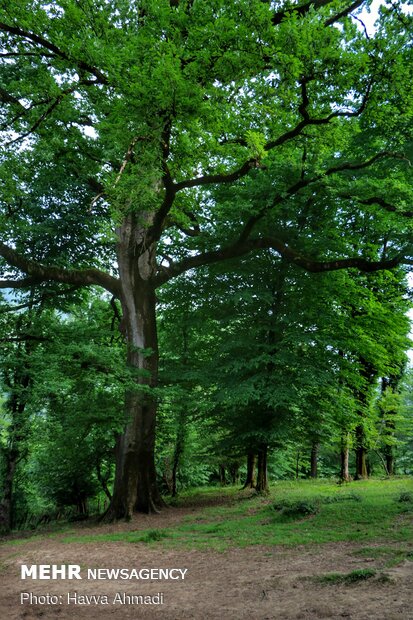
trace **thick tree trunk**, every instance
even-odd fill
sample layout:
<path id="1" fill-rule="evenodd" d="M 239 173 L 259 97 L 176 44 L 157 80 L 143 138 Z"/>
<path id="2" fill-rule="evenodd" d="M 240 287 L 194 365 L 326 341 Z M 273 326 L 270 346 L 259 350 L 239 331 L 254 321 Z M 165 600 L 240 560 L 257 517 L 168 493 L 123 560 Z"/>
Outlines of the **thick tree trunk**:
<path id="1" fill-rule="evenodd" d="M 24 418 L 26 403 L 25 391 L 29 387 L 30 381 L 29 375 L 24 373 L 23 368 L 23 376 L 20 376 L 20 369 L 15 372 L 13 387 L 21 392 L 12 394 L 8 403 L 8 408 L 12 421 L 9 431 L 8 444 L 4 451 L 5 461 L 5 468 L 2 487 L 2 495 L 0 503 L 0 533 L 8 533 L 14 527 L 13 518 L 13 500 L 16 468 L 19 462 L 24 456 L 27 449 L 22 447 L 22 443 L 25 435 L 24 430 L 26 420 Z"/>
<path id="2" fill-rule="evenodd" d="M 318 457 L 319 445 L 317 442 L 313 442 L 311 450 L 310 461 L 310 477 L 314 479 L 316 479 L 318 474 Z"/>
<path id="3" fill-rule="evenodd" d="M 246 479 L 242 489 L 249 488 L 255 488 L 255 471 L 256 455 L 252 452 L 247 453 L 247 470 Z"/>
<path id="4" fill-rule="evenodd" d="M 269 491 L 267 472 L 267 458 L 268 448 L 266 444 L 262 444 L 258 450 L 257 467 L 257 478 L 256 489 L 257 493 L 263 494 L 267 494 Z"/>
<path id="5" fill-rule="evenodd" d="M 128 215 L 119 231 L 118 256 L 119 271 L 122 289 L 122 308 L 123 312 L 122 325 L 127 341 L 127 362 L 132 371 L 136 373 L 136 389 L 128 389 L 125 398 L 125 406 L 127 422 L 123 434 L 118 437 L 116 448 L 116 470 L 113 497 L 106 518 L 130 518 L 134 510 L 148 513 L 158 511 L 163 504 L 157 485 L 154 454 L 155 444 L 156 400 L 151 394 L 151 388 L 155 387 L 157 382 L 158 360 L 155 289 L 152 280 L 156 270 L 155 247 L 149 247 L 140 255 L 135 253 L 136 247 L 144 247 L 145 226 L 137 224 L 136 216 Z"/>
<path id="6" fill-rule="evenodd" d="M 0 533 L 7 533 L 11 530 L 13 525 L 12 518 L 12 504 L 13 492 L 14 476 L 17 462 L 18 454 L 16 450 L 8 450 L 6 456 L 6 463 L 3 484 L 3 492 L 0 504 Z"/>

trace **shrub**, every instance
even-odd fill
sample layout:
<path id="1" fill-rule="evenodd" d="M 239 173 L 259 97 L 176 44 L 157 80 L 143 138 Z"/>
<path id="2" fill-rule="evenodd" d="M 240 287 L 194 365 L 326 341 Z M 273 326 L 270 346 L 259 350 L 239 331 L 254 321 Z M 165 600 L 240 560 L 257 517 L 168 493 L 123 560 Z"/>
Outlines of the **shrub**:
<path id="1" fill-rule="evenodd" d="M 353 584 L 376 576 L 376 570 L 372 569 L 358 569 L 346 574 L 340 573 L 332 573 L 318 576 L 313 579 L 319 583 L 328 584 Z"/>
<path id="2" fill-rule="evenodd" d="M 362 501 L 362 497 L 358 494 L 354 492 L 351 492 L 346 494 L 340 494 L 324 497 L 320 499 L 321 502 L 327 504 L 349 501 L 354 501 L 358 502 Z"/>
<path id="3" fill-rule="evenodd" d="M 398 502 L 402 503 L 413 502 L 413 494 L 409 492 L 403 492 L 399 494 Z"/>
<path id="4" fill-rule="evenodd" d="M 273 504 L 272 508 L 276 511 L 283 517 L 287 519 L 298 519 L 313 515 L 318 512 L 318 507 L 316 503 L 312 501 L 306 500 L 300 500 L 302 501 L 290 502 L 280 502 Z"/>

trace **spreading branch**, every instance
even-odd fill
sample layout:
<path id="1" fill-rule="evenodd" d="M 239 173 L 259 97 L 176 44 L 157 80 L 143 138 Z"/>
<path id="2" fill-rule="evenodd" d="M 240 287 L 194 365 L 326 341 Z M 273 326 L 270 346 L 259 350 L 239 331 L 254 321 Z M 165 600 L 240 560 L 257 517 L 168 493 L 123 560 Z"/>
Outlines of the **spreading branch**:
<path id="1" fill-rule="evenodd" d="M 329 26 L 332 25 L 344 17 L 348 16 L 350 14 L 356 9 L 360 7 L 363 4 L 364 0 L 357 0 L 355 1 L 340 12 L 332 16 L 324 22 L 325 26 Z"/>
<path id="2" fill-rule="evenodd" d="M 25 109 L 24 107 L 18 99 L 9 93 L 4 89 L 0 87 L 0 102 L 7 104 L 11 104 L 17 106 L 24 111 Z"/>
<path id="3" fill-rule="evenodd" d="M 256 224 L 271 210 L 280 204 L 286 199 L 295 195 L 308 186 L 334 174 L 342 172 L 359 170 L 370 167 L 377 161 L 384 158 L 390 158 L 405 159 L 404 155 L 387 151 L 383 151 L 376 154 L 367 160 L 360 162 L 344 162 L 337 166 L 332 166 L 321 173 L 312 177 L 306 177 L 301 174 L 300 179 L 281 194 L 276 195 L 270 205 L 264 207 L 247 221 L 238 240 L 242 242 L 248 238 Z M 346 197 L 351 198 L 352 196 L 346 194 Z M 373 198 L 372 202 L 367 203 L 371 204 L 375 201 Z"/>
<path id="4" fill-rule="evenodd" d="M 342 117 L 347 118 L 356 117 L 361 115 L 366 107 L 373 83 L 369 82 L 360 104 L 356 110 L 349 111 L 341 110 L 334 111 L 325 117 L 317 118 L 310 117 L 307 108 L 309 104 L 308 93 L 306 88 L 309 78 L 303 77 L 300 81 L 300 88 L 302 100 L 298 109 L 303 118 L 293 129 L 289 130 L 274 140 L 268 141 L 264 146 L 264 150 L 267 152 L 281 146 L 302 134 L 303 130 L 310 126 L 326 125 L 336 118 Z M 215 174 L 210 174 L 181 181 L 174 185 L 175 192 L 188 188 L 213 184 L 229 183 L 234 182 L 247 175 L 251 170 L 260 166 L 259 161 L 255 158 L 249 158 L 238 168 L 231 172 Z"/>
<path id="5" fill-rule="evenodd" d="M 310 0 L 310 1 L 298 6 L 291 6 L 281 11 L 274 13 L 272 17 L 272 21 L 273 25 L 278 25 L 286 18 L 290 15 L 296 15 L 300 17 L 304 16 L 309 12 L 311 8 L 318 9 L 322 7 L 332 3 L 334 0 Z M 268 0 L 263 1 L 267 3 Z"/>
<path id="6" fill-rule="evenodd" d="M 272 237 L 261 237 L 253 239 L 248 239 L 242 243 L 238 241 L 230 246 L 188 257 L 177 263 L 173 263 L 168 267 L 162 267 L 156 280 L 156 285 L 158 286 L 183 273 L 192 269 L 211 264 L 239 257 L 255 251 L 266 249 L 272 249 L 289 262 L 313 273 L 320 273 L 345 269 L 354 268 L 364 272 L 372 272 L 381 270 L 392 269 L 401 264 L 413 264 L 413 259 L 407 257 L 399 256 L 386 260 L 370 261 L 360 257 L 331 259 L 332 260 L 315 260 L 290 247 L 280 239 Z"/>
<path id="7" fill-rule="evenodd" d="M 87 62 L 82 60 L 73 58 L 63 50 L 45 38 L 29 31 L 27 31 L 21 28 L 0 22 L 0 31 L 25 39 L 50 51 L 57 57 L 65 60 L 76 65 L 81 70 L 85 71 L 94 75 L 100 84 L 108 84 L 108 79 L 100 70 Z"/>
<path id="8" fill-rule="evenodd" d="M 324 178 L 341 172 L 361 170 L 370 167 L 379 160 L 386 158 L 406 159 L 404 155 L 388 151 L 382 151 L 361 162 L 344 162 L 338 165 L 330 167 L 320 174 L 307 178 L 302 175 L 298 181 L 284 192 L 276 196 L 270 205 L 265 207 L 247 221 L 238 238 L 234 243 L 216 250 L 188 257 L 177 263 L 172 263 L 167 267 L 161 266 L 157 280 L 157 285 L 161 284 L 184 272 L 197 267 L 234 258 L 260 249 L 271 248 L 275 250 L 283 257 L 289 261 L 311 272 L 320 272 L 351 268 L 355 268 L 367 272 L 393 268 L 401 263 L 408 264 L 413 264 L 409 258 L 399 256 L 390 260 L 368 261 L 360 257 L 319 261 L 304 256 L 296 250 L 292 249 L 280 239 L 269 237 L 259 237 L 251 240 L 250 236 L 256 223 L 264 217 L 267 212 L 310 185 L 320 181 Z M 397 209 L 380 198 L 374 198 L 358 201 L 365 204 L 372 204 L 376 203 L 391 211 L 397 211 Z M 409 212 L 403 212 L 407 216 L 413 215 Z"/>
<path id="9" fill-rule="evenodd" d="M 9 280 L 0 280 L 0 289 L 9 289 L 11 288 L 16 289 L 29 288 L 38 284 L 39 284 L 40 280 L 36 278 L 23 278 L 25 279 Z"/>
<path id="10" fill-rule="evenodd" d="M 56 97 L 52 97 L 31 103 L 28 107 L 24 107 L 17 99 L 0 90 L 0 101 L 3 100 L 7 103 L 19 104 L 19 113 L 13 117 L 10 121 L 3 123 L 0 127 L 1 131 L 14 125 L 14 123 L 20 119 L 25 117 L 29 112 L 35 108 L 43 105 L 47 105 L 47 107 L 29 129 L 24 133 L 18 136 L 4 145 L 7 146 L 18 142 L 36 131 L 36 130 L 52 113 L 55 109 L 62 101 L 66 96 L 78 90 L 80 86 L 91 86 L 98 84 L 97 80 L 80 80 L 71 87 L 63 90 Z"/>
<path id="11" fill-rule="evenodd" d="M 52 281 L 79 286 L 84 286 L 97 285 L 103 287 L 114 295 L 120 297 L 120 284 L 118 279 L 96 268 L 82 269 L 67 269 L 59 267 L 49 266 L 30 260 L 20 254 L 5 244 L 0 241 L 0 254 L 5 260 L 10 265 L 17 268 L 30 277 L 24 280 L 6 280 L 2 282 L 1 288 L 6 288 L 3 284 L 8 284 L 7 288 L 19 288 L 40 283 L 46 281 Z"/>
<path id="12" fill-rule="evenodd" d="M 289 15 L 295 15 L 299 17 L 303 17 L 312 9 L 317 10 L 325 6 L 332 4 L 333 0 L 311 0 L 299 6 L 291 6 L 281 11 L 275 12 L 272 18 L 272 22 L 274 25 L 278 25 Z M 324 22 L 325 26 L 329 26 L 340 20 L 342 18 L 348 15 L 363 4 L 364 0 L 355 0 L 340 12 L 333 15 Z M 262 1 L 267 2 L 267 0 Z"/>
<path id="13" fill-rule="evenodd" d="M 16 304 L 0 308 L 0 314 L 11 312 L 14 312 L 18 310 L 27 308 L 31 308 L 38 305 L 42 305 L 47 299 L 51 299 L 60 296 L 77 291 L 79 287 L 78 286 L 74 286 L 60 291 L 46 292 L 36 299 L 32 299 L 28 302 L 16 305 Z M 20 288 L 17 286 L 10 286 L 10 281 L 0 281 L 0 288 Z"/>
<path id="14" fill-rule="evenodd" d="M 410 218 L 413 217 L 413 211 L 404 211 L 380 197 L 376 196 L 371 197 L 366 199 L 356 198 L 349 194 L 345 194 L 343 193 L 339 195 L 341 199 L 342 198 L 357 200 L 357 202 L 363 205 L 369 206 L 373 205 L 377 205 L 390 212 L 392 212 L 404 217 Z"/>

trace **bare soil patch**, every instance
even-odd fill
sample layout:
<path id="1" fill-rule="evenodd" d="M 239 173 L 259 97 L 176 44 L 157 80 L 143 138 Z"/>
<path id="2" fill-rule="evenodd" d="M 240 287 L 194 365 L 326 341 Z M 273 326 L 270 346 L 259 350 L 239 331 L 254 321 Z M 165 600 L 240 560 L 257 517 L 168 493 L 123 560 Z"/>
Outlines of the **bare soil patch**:
<path id="1" fill-rule="evenodd" d="M 1 582 L 0 603 L 1 617 L 7 620 L 40 618 L 61 620 L 77 618 L 99 619 L 156 618 L 163 620 L 244 620 L 302 620 L 346 618 L 352 620 L 413 620 L 413 562 L 407 561 L 391 569 L 383 568 L 383 560 L 357 555 L 360 544 L 339 543 L 291 548 L 281 547 L 251 547 L 223 552 L 166 549 L 156 544 L 117 542 L 64 543 L 65 533 L 50 537 L 39 537 L 13 545 L 6 541 L 0 546 L 0 576 Z M 21 581 L 20 564 L 81 564 L 83 576 L 88 568 L 188 568 L 185 579 L 174 581 L 81 580 Z M 136 517 L 131 523 L 100 526 L 76 525 L 78 533 L 113 533 L 151 528 L 160 529 L 170 527 L 199 510 L 188 507 L 167 510 L 160 515 Z M 351 585 L 320 585 L 307 578 L 331 572 L 346 573 L 361 568 L 375 568 L 389 576 L 389 580 L 371 579 Z M 117 592 L 129 595 L 155 595 L 159 592 L 163 594 L 163 605 L 113 604 Z M 49 594 L 61 597 L 62 604 L 20 604 L 20 594 L 23 590 L 36 596 Z M 67 604 L 67 594 L 76 592 L 80 595 L 108 596 L 109 604 Z"/>

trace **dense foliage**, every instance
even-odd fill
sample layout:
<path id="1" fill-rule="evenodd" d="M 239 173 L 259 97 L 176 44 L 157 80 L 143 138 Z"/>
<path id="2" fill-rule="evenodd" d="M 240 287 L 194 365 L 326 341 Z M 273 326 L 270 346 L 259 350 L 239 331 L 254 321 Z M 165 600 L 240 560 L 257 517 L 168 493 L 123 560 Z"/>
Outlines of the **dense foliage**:
<path id="1" fill-rule="evenodd" d="M 375 453 L 388 475 L 394 473 L 399 416 L 409 410 L 400 405 L 408 333 L 406 267 L 412 263 L 412 60 L 410 3 L 382 2 L 374 28 L 363 23 L 371 0 L 262 1 L 186 0 L 57 0 L 53 2 L 15 0 L 0 3 L 0 135 L 0 268 L 7 307 L 14 289 L 15 308 L 1 319 L 5 346 L 1 361 L 4 418 L 2 459 L 4 488 L 1 520 L 9 528 L 17 482 L 31 471 L 45 500 L 86 512 L 86 500 L 101 490 L 111 502 L 107 518 L 130 517 L 134 510 L 150 511 L 162 508 L 160 487 L 176 494 L 179 485 L 208 480 L 215 468 L 217 478 L 237 480 L 240 466 L 248 456 L 247 484 L 266 492 L 268 467 L 276 475 L 317 475 L 318 452 L 324 446 L 325 473 L 337 471 L 332 452 L 340 453 L 340 478 L 349 479 L 349 452 L 354 447 L 356 478 L 367 477 Z M 312 454 L 309 467 L 302 454 Z"/>

